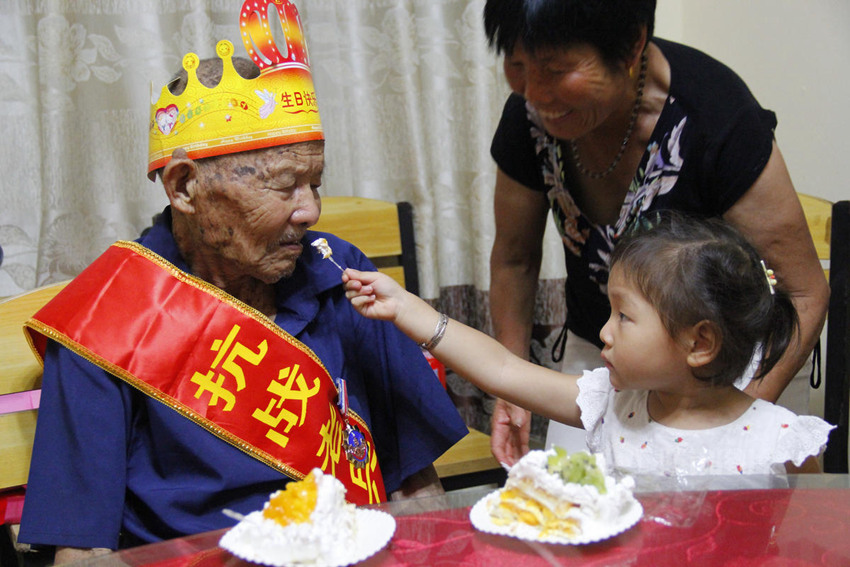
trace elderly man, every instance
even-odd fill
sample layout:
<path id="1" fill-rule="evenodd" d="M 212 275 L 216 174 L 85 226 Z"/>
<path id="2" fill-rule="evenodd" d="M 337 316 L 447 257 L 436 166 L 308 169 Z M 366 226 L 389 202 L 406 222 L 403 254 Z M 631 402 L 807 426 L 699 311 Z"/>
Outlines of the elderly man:
<path id="1" fill-rule="evenodd" d="M 324 144 L 317 112 L 282 112 L 299 101 L 304 109 L 316 106 L 310 86 L 304 88 L 305 53 L 290 45 L 288 54 L 303 58 L 296 77 L 267 66 L 255 80 L 237 77 L 231 63 L 232 44 L 220 41 L 218 51 L 225 64 L 184 58 L 187 84 L 165 90 L 152 110 L 150 171 L 160 175 L 170 203 L 155 225 L 136 242 L 118 242 L 31 321 L 33 339 L 45 362 L 42 399 L 20 541 L 57 547 L 56 563 L 84 555 L 233 525 L 222 509 L 246 513 L 261 508 L 270 493 L 317 466 L 347 486 L 347 498 L 358 504 L 441 491 L 432 462 L 467 432 L 463 422 L 417 346 L 389 325 L 360 318 L 345 298 L 338 269 L 309 247 L 315 238 L 327 238 L 337 262 L 360 269 L 375 269 L 359 250 L 332 235 L 308 231 L 319 219 Z M 244 118 L 230 137 L 208 132 L 219 117 L 224 129 Z M 220 70 L 222 95 L 196 84 L 196 76 L 209 85 L 217 84 Z M 252 131 L 261 131 L 260 144 L 242 144 Z M 278 7 L 282 20 L 293 15 L 287 1 Z M 277 117 L 279 136 L 270 135 L 269 121 Z M 299 91 L 286 91 L 296 81 Z"/>

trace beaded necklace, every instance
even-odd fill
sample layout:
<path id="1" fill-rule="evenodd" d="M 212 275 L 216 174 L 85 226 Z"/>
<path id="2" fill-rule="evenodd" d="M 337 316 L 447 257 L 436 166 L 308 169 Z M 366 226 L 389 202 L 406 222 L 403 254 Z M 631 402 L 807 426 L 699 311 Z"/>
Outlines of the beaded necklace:
<path id="1" fill-rule="evenodd" d="M 641 66 L 636 99 L 632 111 L 628 128 L 622 141 L 618 152 L 609 166 L 604 171 L 592 171 L 585 167 L 581 160 L 575 139 L 569 141 L 572 155 L 575 165 L 581 175 L 594 179 L 600 179 L 606 177 L 616 168 L 623 156 L 634 129 L 638 115 L 645 84 L 648 59 L 645 51 L 641 57 Z"/>

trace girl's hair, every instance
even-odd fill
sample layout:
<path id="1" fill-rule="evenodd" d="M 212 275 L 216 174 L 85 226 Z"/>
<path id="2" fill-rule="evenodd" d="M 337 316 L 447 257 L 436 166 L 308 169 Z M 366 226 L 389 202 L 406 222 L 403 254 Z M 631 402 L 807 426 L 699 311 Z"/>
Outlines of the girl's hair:
<path id="1" fill-rule="evenodd" d="M 707 320 L 720 336 L 720 348 L 714 361 L 707 367 L 708 375 L 698 377 L 715 385 L 729 385 L 744 373 L 755 353 L 760 350 L 763 356 L 755 379 L 761 378 L 771 370 L 791 343 L 798 326 L 797 314 L 789 295 L 782 289 L 781 274 L 777 274 L 777 285 L 770 285 L 768 275 L 756 250 L 738 231 L 720 219 L 703 219 L 665 211 L 652 222 L 647 223 L 623 237 L 613 251 L 610 264 L 612 270 L 616 265 L 656 309 L 667 331 L 675 339 L 685 328 Z"/>
<path id="2" fill-rule="evenodd" d="M 505 53 L 510 55 L 519 40 L 531 54 L 541 48 L 561 48 L 586 43 L 596 47 L 606 62 L 612 66 L 628 57 L 639 40 L 642 30 L 646 28 L 648 41 L 653 35 L 656 0 L 487 0 L 484 10 L 484 27 L 490 45 L 498 54 Z"/>

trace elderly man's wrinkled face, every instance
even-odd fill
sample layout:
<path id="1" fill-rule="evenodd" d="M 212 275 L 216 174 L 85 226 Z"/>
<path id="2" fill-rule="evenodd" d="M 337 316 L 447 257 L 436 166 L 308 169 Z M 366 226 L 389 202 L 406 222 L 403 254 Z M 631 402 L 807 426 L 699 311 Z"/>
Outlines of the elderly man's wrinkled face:
<path id="1" fill-rule="evenodd" d="M 232 277 L 249 276 L 269 284 L 291 275 L 302 250 L 301 240 L 306 230 L 319 221 L 320 201 L 317 189 L 320 185 L 324 163 L 323 142 L 304 142 L 296 144 L 222 156 L 203 162 L 199 176 L 199 190 L 195 199 L 196 219 L 204 246 L 221 260 L 220 268 Z"/>

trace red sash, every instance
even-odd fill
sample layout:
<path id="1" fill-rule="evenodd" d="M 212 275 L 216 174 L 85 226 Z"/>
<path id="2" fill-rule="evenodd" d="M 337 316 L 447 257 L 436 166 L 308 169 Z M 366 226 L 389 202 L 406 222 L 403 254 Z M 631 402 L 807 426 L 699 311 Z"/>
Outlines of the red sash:
<path id="1" fill-rule="evenodd" d="M 294 479 L 303 479 L 315 466 L 339 479 L 347 487 L 347 500 L 359 505 L 385 501 L 386 495 L 372 437 L 363 419 L 350 411 L 349 418 L 365 435 L 370 455 L 366 468 L 357 468 L 346 460 L 342 447 L 344 421 L 336 402 L 337 390 L 330 375 L 312 351 L 260 313 L 217 288 L 176 268 L 153 252 L 133 242 L 118 241 L 27 322 L 29 340 L 42 361 L 47 339 L 51 338 L 255 458 Z"/>

